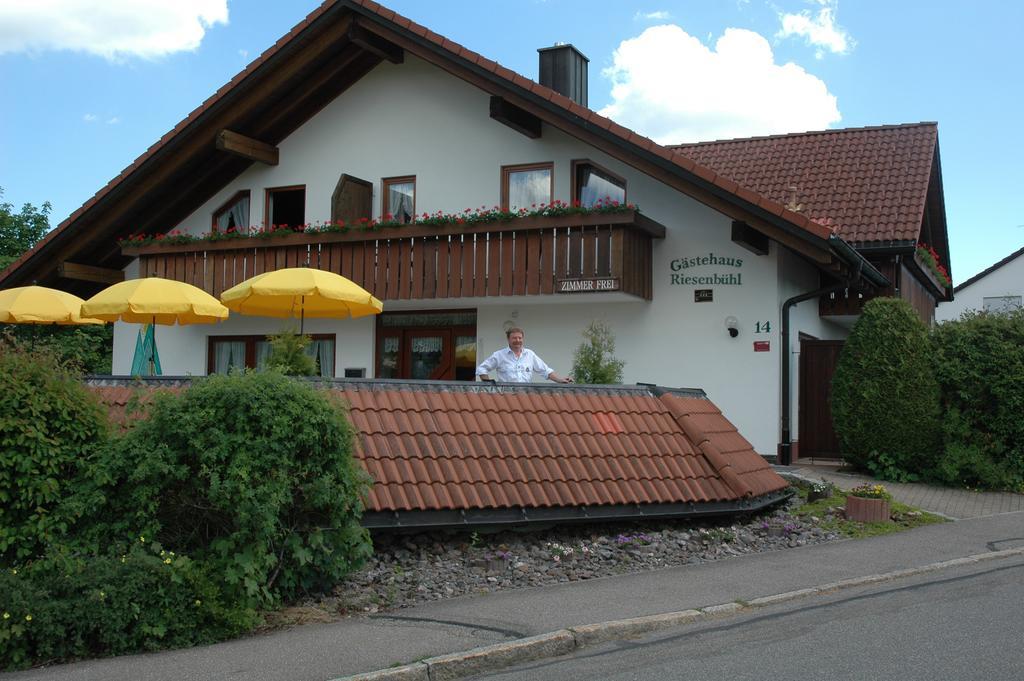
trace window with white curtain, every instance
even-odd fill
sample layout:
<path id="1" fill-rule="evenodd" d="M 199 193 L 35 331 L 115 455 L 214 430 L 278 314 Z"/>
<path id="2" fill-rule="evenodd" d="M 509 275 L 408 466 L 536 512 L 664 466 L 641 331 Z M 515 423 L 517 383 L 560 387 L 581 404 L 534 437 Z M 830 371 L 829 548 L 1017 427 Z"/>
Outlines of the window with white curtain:
<path id="1" fill-rule="evenodd" d="M 232 228 L 238 231 L 248 231 L 250 223 L 250 192 L 248 190 L 238 192 L 214 213 L 213 224 L 218 231 L 225 232 Z"/>
<path id="2" fill-rule="evenodd" d="M 405 224 L 413 222 L 415 218 L 415 176 L 387 178 L 382 179 L 383 194 L 382 219 L 387 220 L 393 220 Z"/>
<path id="3" fill-rule="evenodd" d="M 515 211 L 522 209 L 529 211 L 539 208 L 541 204 L 551 204 L 553 197 L 553 163 L 517 166 L 506 166 L 502 168 L 502 208 L 506 210 Z"/>

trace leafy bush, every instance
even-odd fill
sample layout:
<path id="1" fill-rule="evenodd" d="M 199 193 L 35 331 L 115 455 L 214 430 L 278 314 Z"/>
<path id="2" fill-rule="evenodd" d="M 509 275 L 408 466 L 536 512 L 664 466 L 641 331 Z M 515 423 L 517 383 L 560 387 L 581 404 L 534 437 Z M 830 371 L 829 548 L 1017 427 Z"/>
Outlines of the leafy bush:
<path id="1" fill-rule="evenodd" d="M 1007 489 L 1021 489 L 1024 483 L 1024 382 L 1024 311 L 1010 314 L 968 313 L 959 320 L 940 324 L 931 333 L 936 355 L 936 373 L 941 387 L 944 412 L 945 456 L 938 462 L 934 474 L 941 480 L 950 484 Z"/>
<path id="2" fill-rule="evenodd" d="M 591 384 L 617 384 L 622 382 L 624 362 L 614 357 L 615 345 L 614 335 L 607 323 L 595 320 L 591 322 L 582 334 L 585 340 L 574 352 L 572 374 L 576 383 Z"/>
<path id="3" fill-rule="evenodd" d="M 83 540 L 90 546 L 100 546 L 105 536 L 144 535 L 208 563 L 234 596 L 253 606 L 266 607 L 308 591 L 330 587 L 370 555 L 368 535 L 358 524 L 366 477 L 352 457 L 353 431 L 340 407 L 310 385 L 270 371 L 203 378 L 181 393 L 155 396 L 147 415 L 112 446 L 97 467 L 93 524 Z"/>
<path id="4" fill-rule="evenodd" d="M 38 555 L 47 544 L 63 535 L 71 519 L 59 507 L 63 497 L 76 486 L 79 477 L 105 438 L 107 417 L 96 399 L 81 386 L 77 375 L 63 366 L 52 356 L 42 351 L 27 350 L 5 343 L 0 346 L 0 462 L 0 565 L 14 565 Z"/>
<path id="5" fill-rule="evenodd" d="M 307 349 L 312 341 L 309 335 L 300 335 L 293 329 L 283 329 L 278 335 L 271 335 L 267 337 L 271 348 L 270 354 L 267 360 L 267 370 L 274 370 L 289 376 L 312 376 L 317 374 L 316 362 L 312 356 L 307 353 Z"/>
<path id="6" fill-rule="evenodd" d="M 64 550 L 53 550 L 44 558 L 19 569 L 3 570 L 0 580 L 0 669 L 14 669 L 41 662 L 120 654 L 209 643 L 247 631 L 257 622 L 255 612 L 222 596 L 217 579 L 205 566 L 163 549 L 158 543 L 138 540 L 120 554 L 84 556 Z"/>
<path id="7" fill-rule="evenodd" d="M 941 451 L 940 406 L 938 381 L 935 376 L 936 361 L 931 355 L 927 329 L 906 301 L 890 298 L 876 298 L 867 303 L 842 350 L 832 382 L 832 411 L 835 428 L 845 460 L 861 469 L 874 467 L 878 472 L 897 470 L 912 473 L 929 470 L 933 467 Z"/>

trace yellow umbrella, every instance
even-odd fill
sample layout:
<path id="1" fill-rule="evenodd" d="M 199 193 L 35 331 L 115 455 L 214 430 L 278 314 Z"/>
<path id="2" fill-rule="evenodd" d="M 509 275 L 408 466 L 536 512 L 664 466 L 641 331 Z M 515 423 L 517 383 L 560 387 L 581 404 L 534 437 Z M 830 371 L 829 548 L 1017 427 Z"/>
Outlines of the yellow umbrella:
<path id="1" fill-rule="evenodd" d="M 109 287 L 82 303 L 82 314 L 108 321 L 121 321 L 133 323 L 150 323 L 166 325 L 181 324 L 212 323 L 228 318 L 229 310 L 213 297 L 202 290 L 187 283 L 154 277 L 122 281 Z"/>
<path id="2" fill-rule="evenodd" d="M 82 304 L 82 314 L 108 321 L 122 321 L 132 323 L 147 323 L 167 325 L 213 323 L 227 318 L 230 312 L 217 299 L 198 288 L 187 283 L 154 277 L 122 281 L 103 290 Z M 149 340 L 150 355 L 148 359 L 152 374 L 157 366 L 154 329 L 153 337 Z"/>
<path id="3" fill-rule="evenodd" d="M 0 291 L 0 322 L 19 324 L 52 324 L 67 325 L 90 324 L 103 324 L 104 320 L 80 316 L 80 311 L 84 300 L 74 295 L 58 290 L 40 286 L 25 286 Z"/>
<path id="4" fill-rule="evenodd" d="M 350 280 L 338 274 L 310 268 L 287 268 L 255 276 L 221 293 L 221 300 L 230 310 L 249 315 L 288 318 L 299 317 L 303 321 L 305 317 L 328 318 L 356 318 L 380 313 L 383 308 L 382 302 Z"/>

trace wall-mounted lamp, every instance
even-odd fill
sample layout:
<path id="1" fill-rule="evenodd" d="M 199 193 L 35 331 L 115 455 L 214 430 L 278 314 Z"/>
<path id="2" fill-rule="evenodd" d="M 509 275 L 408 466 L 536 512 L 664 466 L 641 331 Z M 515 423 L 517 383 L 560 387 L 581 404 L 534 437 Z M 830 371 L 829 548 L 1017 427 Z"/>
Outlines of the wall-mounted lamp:
<path id="1" fill-rule="evenodd" d="M 739 323 L 736 317 L 732 316 L 728 316 L 725 320 L 725 325 L 730 337 L 735 338 L 739 335 L 738 327 Z"/>

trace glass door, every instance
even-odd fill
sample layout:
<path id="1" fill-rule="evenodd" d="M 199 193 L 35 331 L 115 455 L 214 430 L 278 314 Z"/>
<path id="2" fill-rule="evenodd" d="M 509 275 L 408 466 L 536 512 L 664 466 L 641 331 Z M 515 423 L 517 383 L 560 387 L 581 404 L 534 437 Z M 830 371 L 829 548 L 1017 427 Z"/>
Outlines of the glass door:
<path id="1" fill-rule="evenodd" d="M 454 348 L 453 349 L 451 330 L 407 330 L 405 335 L 407 377 L 416 380 L 454 380 L 453 362 Z"/>

